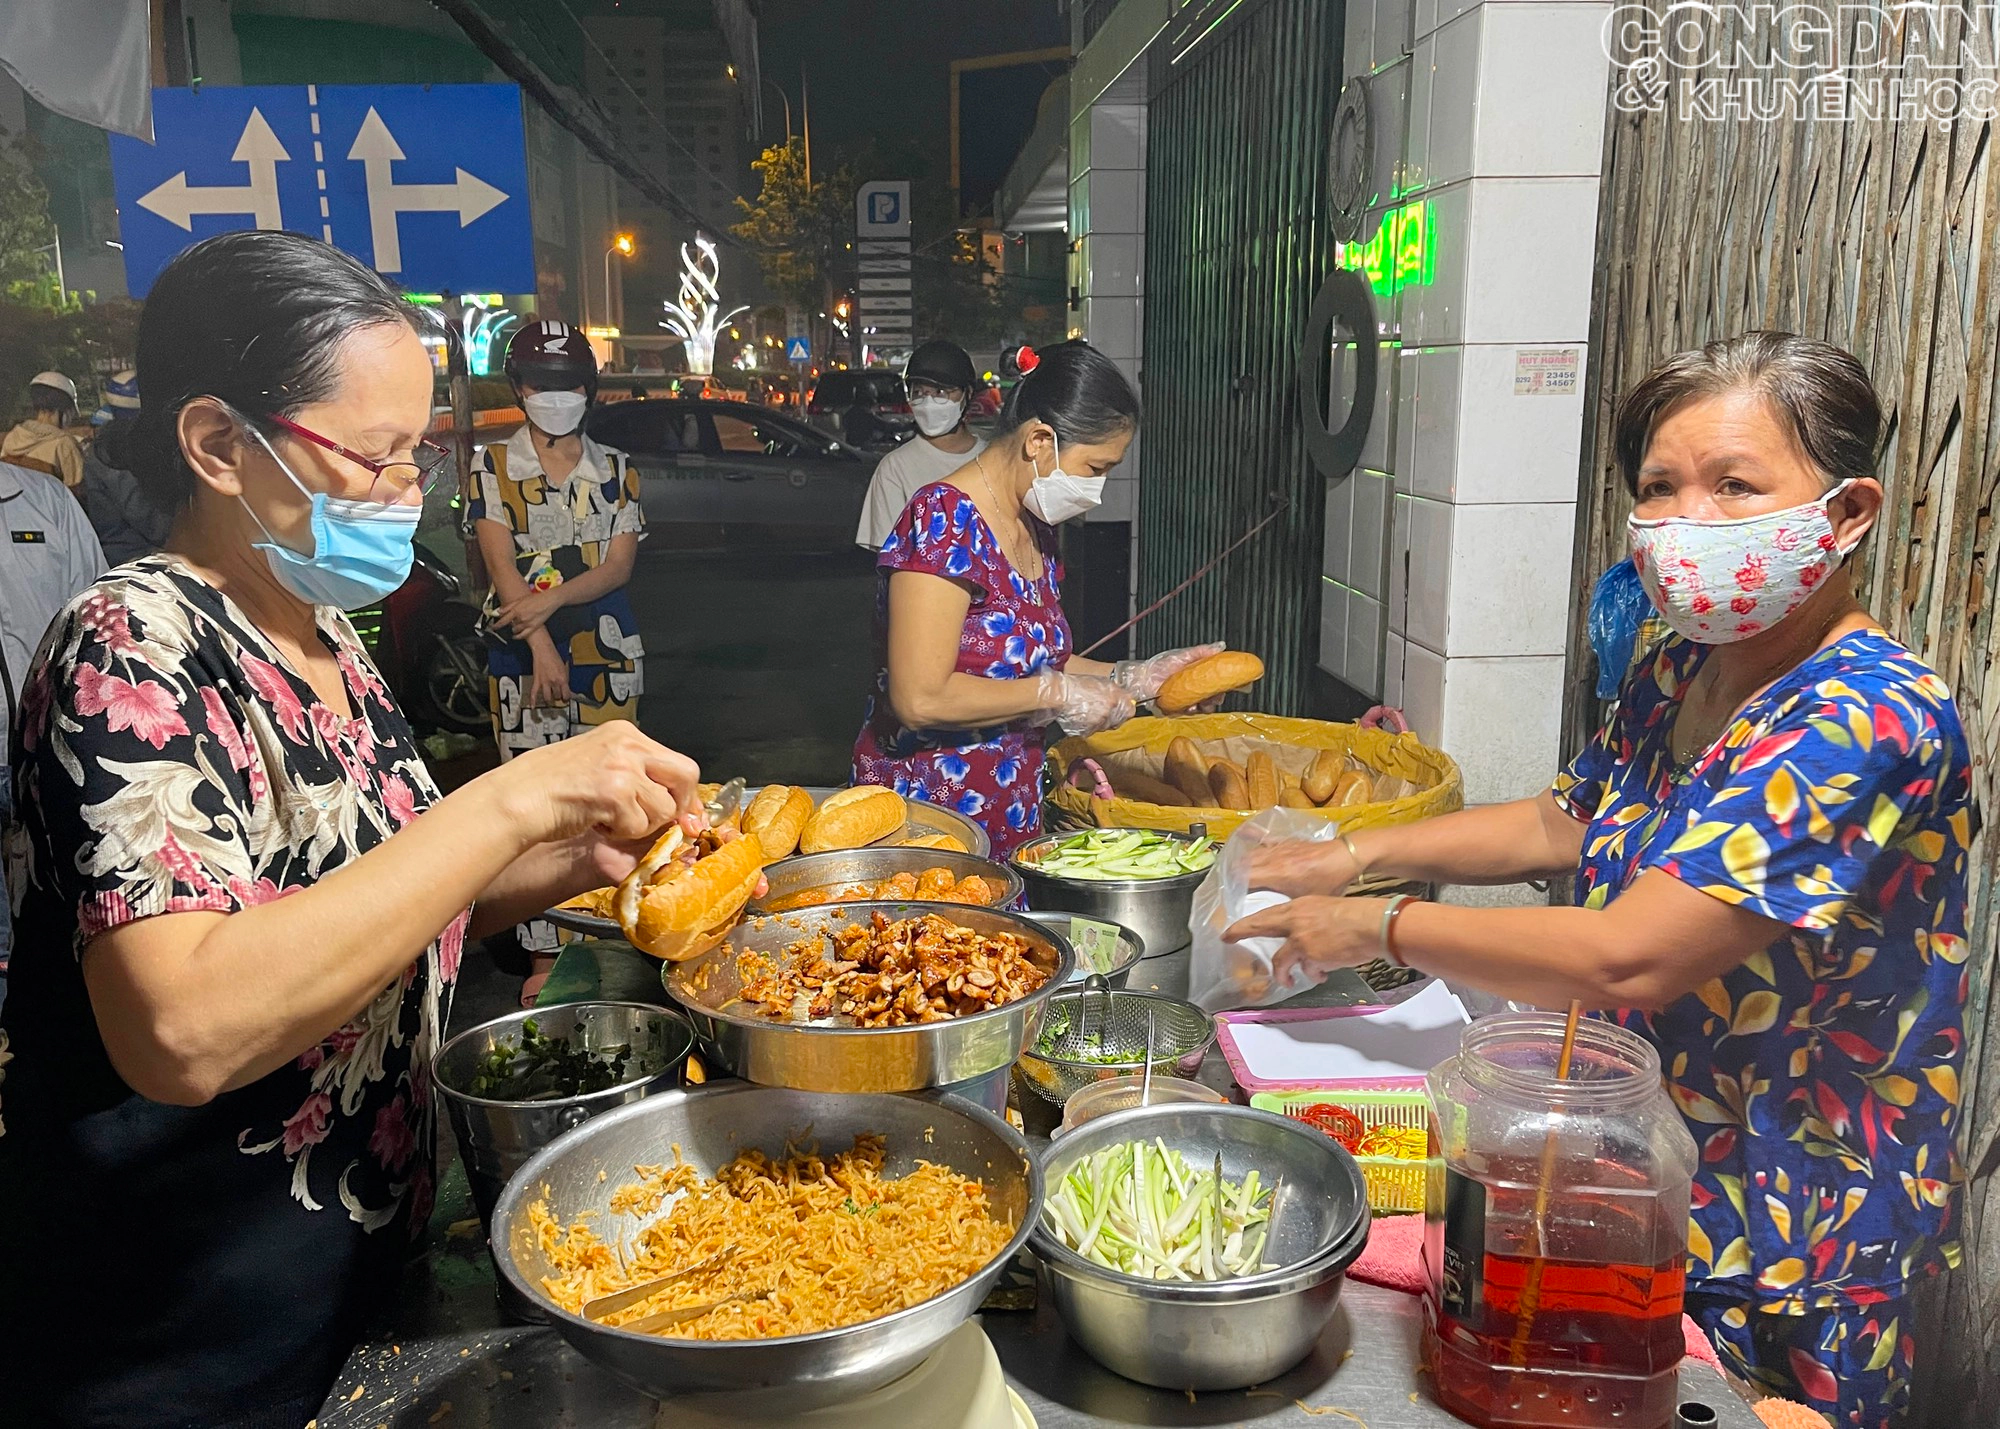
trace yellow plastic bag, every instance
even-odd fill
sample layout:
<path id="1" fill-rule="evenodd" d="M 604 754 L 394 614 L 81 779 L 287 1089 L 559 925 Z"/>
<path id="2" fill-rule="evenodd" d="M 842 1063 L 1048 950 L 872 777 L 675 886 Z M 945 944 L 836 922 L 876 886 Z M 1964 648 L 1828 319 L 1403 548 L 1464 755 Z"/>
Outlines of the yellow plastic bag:
<path id="1" fill-rule="evenodd" d="M 1408 733 L 1398 734 L 1346 724 L 1251 713 L 1228 713 L 1168 718 L 1139 717 L 1114 730 L 1061 741 L 1048 752 L 1057 772 L 1065 775 L 1074 761 L 1085 756 L 1099 762 L 1115 784 L 1121 767 L 1162 779 L 1165 752 L 1175 737 L 1190 737 L 1211 756 L 1223 755 L 1242 765 L 1252 751 L 1266 751 L 1280 770 L 1301 776 L 1321 752 L 1333 749 L 1374 773 L 1379 797 L 1371 802 L 1296 813 L 1328 819 L 1344 832 L 1413 822 L 1463 807 L 1461 775 L 1454 761 Z M 1211 837 L 1225 838 L 1254 811 L 1155 804 L 1119 797 L 1106 800 L 1065 781 L 1046 800 L 1051 823 L 1184 831 L 1197 822 L 1206 824 Z"/>

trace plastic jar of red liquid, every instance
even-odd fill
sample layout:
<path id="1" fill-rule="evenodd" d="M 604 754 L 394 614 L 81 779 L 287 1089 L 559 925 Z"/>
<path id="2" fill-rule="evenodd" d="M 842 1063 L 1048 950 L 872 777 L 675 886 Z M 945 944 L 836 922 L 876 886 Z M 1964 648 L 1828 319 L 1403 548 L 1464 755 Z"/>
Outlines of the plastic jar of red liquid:
<path id="1" fill-rule="evenodd" d="M 1687 1226 L 1696 1145 L 1662 1084 L 1657 1052 L 1644 1038 L 1606 1021 L 1579 1022 L 1567 1079 L 1558 1077 L 1565 1018 L 1529 1011 L 1489 1016 L 1466 1028 L 1458 1055 L 1433 1068 L 1424 1262 L 1426 1276 L 1424 1358 L 1442 1407 L 1482 1429 L 1670 1429 L 1678 1399 Z"/>

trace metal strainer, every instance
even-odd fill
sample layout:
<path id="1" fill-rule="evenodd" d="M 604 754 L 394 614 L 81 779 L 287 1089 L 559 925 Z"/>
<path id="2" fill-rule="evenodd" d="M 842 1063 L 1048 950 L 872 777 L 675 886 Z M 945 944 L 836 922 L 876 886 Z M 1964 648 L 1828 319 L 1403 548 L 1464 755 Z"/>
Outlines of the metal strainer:
<path id="1" fill-rule="evenodd" d="M 1188 1001 L 1109 987 L 1094 975 L 1081 990 L 1060 992 L 1049 1001 L 1037 1040 L 1022 1054 L 1018 1065 L 1027 1084 L 1046 1100 L 1059 1105 L 1078 1090 L 1106 1078 L 1141 1072 L 1149 1065 L 1161 1075 L 1192 1074 L 1216 1039 L 1214 1018 Z"/>

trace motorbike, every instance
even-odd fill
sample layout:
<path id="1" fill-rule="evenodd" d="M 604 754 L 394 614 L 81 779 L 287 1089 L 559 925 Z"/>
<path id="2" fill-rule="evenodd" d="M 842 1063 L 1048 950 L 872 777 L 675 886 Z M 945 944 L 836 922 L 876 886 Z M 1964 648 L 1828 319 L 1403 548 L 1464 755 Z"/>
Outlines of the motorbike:
<path id="1" fill-rule="evenodd" d="M 491 732 L 485 646 L 476 628 L 480 609 L 462 598 L 462 580 L 420 541 L 415 544 L 412 570 L 406 582 L 377 606 L 353 613 L 353 620 L 384 679 L 415 728 L 476 735 Z"/>

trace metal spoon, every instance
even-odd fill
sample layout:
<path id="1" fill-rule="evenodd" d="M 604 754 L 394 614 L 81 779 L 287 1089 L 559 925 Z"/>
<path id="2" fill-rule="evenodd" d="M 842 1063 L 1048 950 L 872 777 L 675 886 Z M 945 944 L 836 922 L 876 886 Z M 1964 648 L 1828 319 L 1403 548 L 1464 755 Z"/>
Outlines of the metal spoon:
<path id="1" fill-rule="evenodd" d="M 735 1255 L 737 1247 L 729 1246 L 693 1265 L 587 1301 L 582 1306 L 582 1315 L 587 1320 L 598 1321 L 640 1302 L 672 1284 L 721 1265 Z"/>
<path id="2" fill-rule="evenodd" d="M 1155 1032 L 1155 1012 L 1149 1007 L 1148 1014 L 1148 1028 L 1145 1049 L 1145 1061 L 1142 1077 L 1141 1107 L 1150 1106 L 1150 1091 L 1153 1072 L 1153 1051 Z"/>

